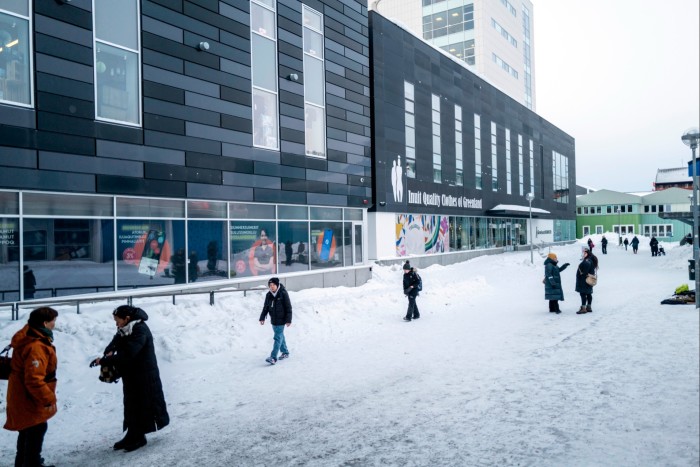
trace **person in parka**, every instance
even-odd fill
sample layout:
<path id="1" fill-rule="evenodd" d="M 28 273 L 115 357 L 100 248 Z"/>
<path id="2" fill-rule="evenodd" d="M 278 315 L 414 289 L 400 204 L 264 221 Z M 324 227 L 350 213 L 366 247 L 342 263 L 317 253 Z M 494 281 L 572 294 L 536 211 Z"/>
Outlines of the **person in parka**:
<path id="1" fill-rule="evenodd" d="M 577 269 L 575 291 L 579 293 L 581 300 L 581 306 L 577 314 L 592 313 L 591 303 L 592 305 L 592 299 L 593 287 L 586 282 L 586 277 L 590 274 L 596 274 L 598 267 L 598 259 L 593 255 L 588 247 L 584 247 L 582 260 Z"/>
<path id="2" fill-rule="evenodd" d="M 59 313 L 51 307 L 41 307 L 32 311 L 27 324 L 12 337 L 11 344 L 13 351 L 7 394 L 7 418 L 4 429 L 19 432 L 14 466 L 42 466 L 43 462 L 41 455 L 45 433 L 48 427 L 47 421 L 57 413 L 56 384 L 57 357 L 53 343 L 53 330 Z"/>
<path id="3" fill-rule="evenodd" d="M 636 235 L 635 235 L 631 241 L 632 242 L 630 242 L 633 249 L 633 253 L 636 254 L 637 254 L 639 245 L 639 240 Z"/>
<path id="4" fill-rule="evenodd" d="M 96 359 L 94 363 L 102 365 L 114 365 L 121 376 L 123 387 L 123 395 L 124 411 L 123 430 L 127 432 L 124 438 L 114 444 L 113 449 L 118 450 L 123 449 L 128 452 L 141 448 L 147 444 L 146 434 L 162 429 L 170 423 L 161 383 L 152 334 L 145 322 L 148 318 L 146 312 L 140 308 L 122 304 L 112 312 L 118 330 L 111 342 L 105 349 L 103 357 Z"/>
<path id="5" fill-rule="evenodd" d="M 263 309 L 259 319 L 260 324 L 264 325 L 266 317 L 269 313 L 274 334 L 273 339 L 273 347 L 270 356 L 264 360 L 273 366 L 278 360 L 278 354 L 280 351 L 279 360 L 289 358 L 289 352 L 284 334 L 284 328 L 291 326 L 292 320 L 292 305 L 285 287 L 280 283 L 279 278 L 274 277 L 268 280 L 269 291 L 266 295 Z"/>
<path id="6" fill-rule="evenodd" d="M 403 290 L 408 299 L 408 304 L 407 313 L 403 320 L 409 322 L 413 319 L 420 319 L 420 314 L 417 306 L 416 299 L 419 294 L 418 286 L 419 280 L 416 271 L 410 264 L 408 260 L 403 264 Z"/>
<path id="7" fill-rule="evenodd" d="M 549 312 L 557 313 L 557 314 L 561 313 L 558 302 L 564 300 L 563 290 L 561 285 L 560 272 L 565 270 L 570 264 L 565 262 L 561 267 L 557 266 L 558 260 L 555 253 L 549 253 L 544 261 L 545 271 L 544 283 L 545 289 L 545 299 L 549 301 Z"/>

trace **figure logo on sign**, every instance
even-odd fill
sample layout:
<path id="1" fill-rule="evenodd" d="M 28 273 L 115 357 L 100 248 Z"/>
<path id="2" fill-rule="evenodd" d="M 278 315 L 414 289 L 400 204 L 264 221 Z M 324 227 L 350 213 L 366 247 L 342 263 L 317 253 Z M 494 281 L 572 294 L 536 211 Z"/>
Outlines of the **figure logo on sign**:
<path id="1" fill-rule="evenodd" d="M 403 194 L 403 172 L 401 162 L 401 157 L 397 155 L 397 160 L 392 162 L 391 175 L 391 179 L 393 192 L 394 202 L 398 203 L 402 202 Z"/>

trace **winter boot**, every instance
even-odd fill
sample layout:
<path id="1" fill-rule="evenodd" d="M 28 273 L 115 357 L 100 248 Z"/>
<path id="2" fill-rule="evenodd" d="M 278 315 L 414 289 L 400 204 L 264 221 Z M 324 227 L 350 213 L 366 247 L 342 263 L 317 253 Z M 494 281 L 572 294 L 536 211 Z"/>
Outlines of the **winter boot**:
<path id="1" fill-rule="evenodd" d="M 587 311 L 586 306 L 581 306 L 579 310 L 575 313 L 578 314 L 583 314 L 587 313 Z"/>
<path id="2" fill-rule="evenodd" d="M 587 306 L 586 307 L 586 312 L 591 313 L 592 313 L 592 309 L 590 305 L 589 305 Z"/>

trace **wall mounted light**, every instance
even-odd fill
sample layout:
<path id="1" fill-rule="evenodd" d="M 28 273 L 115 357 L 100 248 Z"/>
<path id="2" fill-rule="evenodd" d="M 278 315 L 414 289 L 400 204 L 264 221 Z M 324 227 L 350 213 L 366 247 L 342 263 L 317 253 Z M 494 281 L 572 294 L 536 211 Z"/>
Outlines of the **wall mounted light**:
<path id="1" fill-rule="evenodd" d="M 380 200 L 379 205 L 383 207 L 384 206 L 386 206 L 386 202 L 385 201 L 381 201 Z"/>
<path id="2" fill-rule="evenodd" d="M 287 78 L 288 80 L 297 82 L 299 78 L 298 74 L 294 73 L 292 73 L 287 76 Z"/>
<path id="3" fill-rule="evenodd" d="M 201 41 L 197 46 L 197 49 L 201 51 L 208 51 L 210 47 L 209 43 L 205 41 Z"/>

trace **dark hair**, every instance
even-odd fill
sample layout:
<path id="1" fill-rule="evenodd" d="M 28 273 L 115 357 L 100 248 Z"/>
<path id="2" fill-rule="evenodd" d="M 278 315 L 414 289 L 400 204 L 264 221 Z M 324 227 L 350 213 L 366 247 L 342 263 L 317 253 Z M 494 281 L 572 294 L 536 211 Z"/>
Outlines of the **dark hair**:
<path id="1" fill-rule="evenodd" d="M 58 316 L 58 312 L 54 309 L 50 307 L 40 307 L 33 310 L 30 314 L 28 322 L 29 325 L 34 328 L 40 328 L 44 327 L 44 323 L 52 321 Z"/>
<path id="2" fill-rule="evenodd" d="M 120 319 L 133 318 L 133 316 L 138 309 L 138 308 L 128 305 L 121 305 L 115 309 L 112 313 L 115 316 L 119 317 Z"/>
<path id="3" fill-rule="evenodd" d="M 265 232 L 266 236 L 270 237 L 269 236 L 268 229 L 263 227 L 259 229 L 258 237 L 260 237 L 262 236 L 262 232 Z"/>

